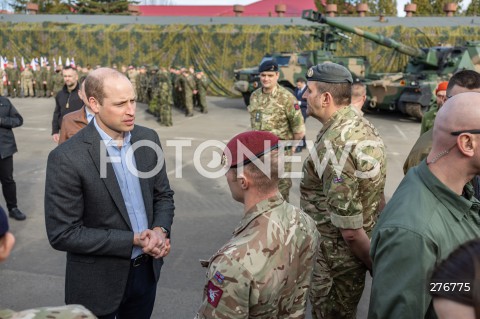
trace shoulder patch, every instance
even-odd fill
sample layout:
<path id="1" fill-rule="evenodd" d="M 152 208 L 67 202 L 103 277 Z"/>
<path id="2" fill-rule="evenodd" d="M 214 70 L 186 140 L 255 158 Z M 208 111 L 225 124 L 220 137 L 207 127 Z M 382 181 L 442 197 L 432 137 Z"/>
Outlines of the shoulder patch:
<path id="1" fill-rule="evenodd" d="M 294 106 L 295 110 L 300 110 L 300 107 L 298 103 L 294 103 Z"/>
<path id="2" fill-rule="evenodd" d="M 207 291 L 207 297 L 208 303 L 212 305 L 215 309 L 217 307 L 223 293 L 223 290 L 217 287 L 210 281 L 208 282 Z"/>
<path id="3" fill-rule="evenodd" d="M 214 277 L 219 284 L 222 284 L 225 278 L 219 271 L 217 271 L 214 276 Z"/>
<path id="4" fill-rule="evenodd" d="M 333 181 L 333 182 L 337 184 L 338 183 L 343 183 L 343 181 L 344 181 L 342 177 L 335 177 Z"/>

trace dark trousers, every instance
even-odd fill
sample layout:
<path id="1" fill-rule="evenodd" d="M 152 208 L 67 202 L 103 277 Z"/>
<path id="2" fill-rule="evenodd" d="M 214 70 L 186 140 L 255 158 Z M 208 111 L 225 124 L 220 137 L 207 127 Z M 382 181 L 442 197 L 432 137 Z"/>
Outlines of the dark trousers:
<path id="1" fill-rule="evenodd" d="M 13 156 L 9 156 L 0 160 L 0 182 L 2 185 L 2 191 L 7 205 L 7 209 L 10 210 L 17 207 L 16 183 L 13 178 Z"/>
<path id="2" fill-rule="evenodd" d="M 98 316 L 99 319 L 150 319 L 153 309 L 155 300 L 157 283 L 154 276 L 153 269 L 152 260 L 150 257 L 147 261 L 135 267 L 132 262 L 125 292 L 119 308 L 115 313 L 103 316 Z"/>

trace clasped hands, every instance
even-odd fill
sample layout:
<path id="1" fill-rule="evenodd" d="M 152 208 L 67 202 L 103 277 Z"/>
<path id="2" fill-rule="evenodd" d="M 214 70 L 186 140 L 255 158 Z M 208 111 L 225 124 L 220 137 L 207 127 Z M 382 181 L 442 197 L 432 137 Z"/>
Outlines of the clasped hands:
<path id="1" fill-rule="evenodd" d="M 157 227 L 152 230 L 148 229 L 144 231 L 139 234 L 134 234 L 134 245 L 141 247 L 143 252 L 144 253 L 149 255 L 156 259 L 164 257 L 170 252 L 171 245 L 170 244 L 170 239 L 167 238 L 166 235 L 160 228 Z"/>

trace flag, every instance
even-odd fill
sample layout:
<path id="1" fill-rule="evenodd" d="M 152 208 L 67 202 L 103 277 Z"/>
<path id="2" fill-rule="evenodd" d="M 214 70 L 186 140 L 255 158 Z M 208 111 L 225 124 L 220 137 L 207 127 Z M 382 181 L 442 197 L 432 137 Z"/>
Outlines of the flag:
<path id="1" fill-rule="evenodd" d="M 72 56 L 70 63 L 70 64 L 74 69 L 76 67 L 74 58 Z"/>
<path id="2" fill-rule="evenodd" d="M 58 69 L 57 68 L 57 64 L 55 58 L 53 58 L 54 70 Z"/>
<path id="3" fill-rule="evenodd" d="M 33 71 L 34 70 L 35 71 L 36 70 L 36 66 L 34 58 L 32 58 L 30 65 Z"/>
<path id="4" fill-rule="evenodd" d="M 66 66 L 71 66 L 71 64 L 69 59 L 67 56 L 66 61 Z"/>
<path id="5" fill-rule="evenodd" d="M 22 69 L 25 69 L 25 65 L 24 58 L 22 55 L 21 62 Z"/>
<path id="6" fill-rule="evenodd" d="M 13 60 L 13 67 L 15 68 L 19 67 L 17 65 L 16 58 L 14 55 Z"/>
<path id="7" fill-rule="evenodd" d="M 58 65 L 62 66 L 63 65 L 62 61 L 61 56 L 59 56 Z"/>

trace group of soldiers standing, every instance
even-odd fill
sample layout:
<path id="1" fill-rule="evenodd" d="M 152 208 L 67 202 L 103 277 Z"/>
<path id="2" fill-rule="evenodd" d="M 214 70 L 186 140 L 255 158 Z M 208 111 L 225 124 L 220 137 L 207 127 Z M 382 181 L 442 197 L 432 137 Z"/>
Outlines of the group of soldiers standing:
<path id="1" fill-rule="evenodd" d="M 48 64 L 46 62 L 34 69 L 29 65 L 24 68 L 18 68 L 11 62 L 9 62 L 5 69 L 0 69 L 0 96 L 7 96 L 11 98 L 34 97 L 53 97 L 61 90 L 64 84 L 64 81 L 62 72 L 63 66 L 59 65 L 55 67 L 52 67 Z M 84 68 L 77 66 L 74 68 L 77 70 L 79 77 L 81 77 L 88 74 L 90 67 Z"/>
<path id="2" fill-rule="evenodd" d="M 206 95 L 209 82 L 202 71 L 196 72 L 193 67 L 179 69 L 172 67 L 168 70 L 164 67 L 153 66 L 149 68 L 142 66 L 137 70 L 133 66 L 129 66 L 126 74 L 136 89 L 137 99 L 139 101 L 148 104 L 148 112 L 157 117 L 158 121 L 163 125 L 168 126 L 172 126 L 172 105 L 178 108 L 185 111 L 185 116 L 189 117 L 193 116 L 194 105 L 198 107 L 202 113 L 207 113 Z"/>

